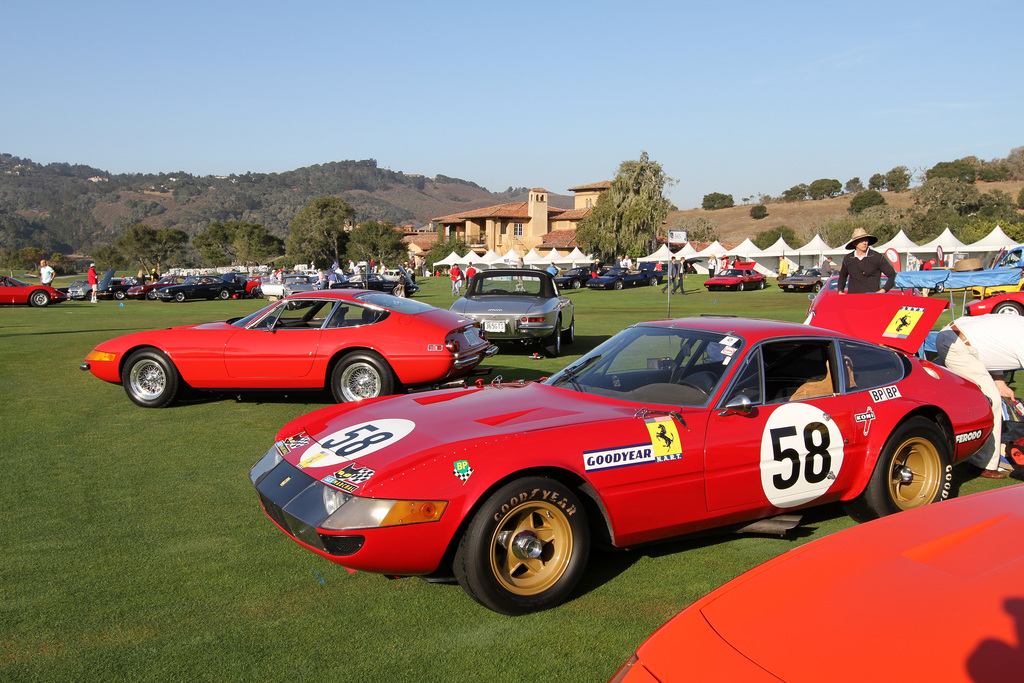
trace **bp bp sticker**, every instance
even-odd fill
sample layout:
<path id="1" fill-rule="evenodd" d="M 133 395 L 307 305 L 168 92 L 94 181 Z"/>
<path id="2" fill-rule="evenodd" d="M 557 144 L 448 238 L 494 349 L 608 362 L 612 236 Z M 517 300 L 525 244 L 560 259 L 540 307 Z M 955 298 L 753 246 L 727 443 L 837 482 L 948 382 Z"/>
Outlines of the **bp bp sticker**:
<path id="1" fill-rule="evenodd" d="M 767 498 L 774 506 L 782 508 L 794 507 L 812 501 L 825 493 L 839 474 L 844 454 L 843 437 L 838 427 L 827 414 L 810 404 L 794 403 L 781 405 L 768 419 L 762 436 L 760 464 L 762 487 Z"/>
<path id="2" fill-rule="evenodd" d="M 403 419 L 382 419 L 365 422 L 345 428 L 322 437 L 305 451 L 298 462 L 299 469 L 310 467 L 332 467 L 342 463 L 356 460 L 395 443 L 409 434 L 416 426 L 412 421 Z"/>

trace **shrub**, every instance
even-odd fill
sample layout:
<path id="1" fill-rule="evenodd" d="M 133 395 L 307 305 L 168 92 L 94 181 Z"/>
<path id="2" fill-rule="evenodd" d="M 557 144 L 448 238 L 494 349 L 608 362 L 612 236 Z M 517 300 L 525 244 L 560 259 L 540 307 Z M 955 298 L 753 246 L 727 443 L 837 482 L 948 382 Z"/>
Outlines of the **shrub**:
<path id="1" fill-rule="evenodd" d="M 767 216 L 768 214 L 767 208 L 762 204 L 758 204 L 751 207 L 750 211 L 750 215 L 753 219 L 758 220 L 763 218 Z"/>
<path id="2" fill-rule="evenodd" d="M 715 192 L 704 196 L 702 203 L 702 208 L 706 210 L 713 210 L 727 208 L 734 206 L 734 200 L 731 195 Z"/>
<path id="3" fill-rule="evenodd" d="M 871 207 L 886 204 L 885 200 L 881 193 L 875 190 L 865 190 L 855 195 L 852 199 L 848 210 L 850 214 L 859 214 L 866 209 Z"/>

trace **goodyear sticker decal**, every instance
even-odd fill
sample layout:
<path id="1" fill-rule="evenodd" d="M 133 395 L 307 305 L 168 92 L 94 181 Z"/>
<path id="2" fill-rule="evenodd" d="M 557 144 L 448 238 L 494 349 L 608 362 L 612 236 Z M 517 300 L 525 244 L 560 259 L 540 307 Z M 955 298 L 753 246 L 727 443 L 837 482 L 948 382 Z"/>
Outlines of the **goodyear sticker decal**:
<path id="1" fill-rule="evenodd" d="M 681 441 L 675 422 L 668 416 L 663 417 L 644 419 L 650 436 L 656 462 L 678 459 L 682 458 Z"/>
<path id="2" fill-rule="evenodd" d="M 637 444 L 616 449 L 587 451 L 583 454 L 585 471 L 592 471 L 612 469 L 655 462 L 654 448 L 652 444 Z"/>
<path id="3" fill-rule="evenodd" d="M 888 338 L 905 339 L 912 333 L 925 311 L 923 307 L 902 306 L 897 312 L 888 325 L 882 336 Z"/>

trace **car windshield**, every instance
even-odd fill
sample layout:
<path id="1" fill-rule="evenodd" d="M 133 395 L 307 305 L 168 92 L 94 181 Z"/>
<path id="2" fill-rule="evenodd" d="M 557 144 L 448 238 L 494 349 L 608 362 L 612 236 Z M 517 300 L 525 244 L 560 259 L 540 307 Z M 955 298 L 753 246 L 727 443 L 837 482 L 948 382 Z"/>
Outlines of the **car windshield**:
<path id="1" fill-rule="evenodd" d="M 737 269 L 729 269 L 719 273 L 719 276 L 726 277 L 743 277 L 743 270 Z"/>
<path id="2" fill-rule="evenodd" d="M 541 275 L 524 271 L 513 275 L 505 273 L 496 275 L 485 274 L 474 279 L 472 295 L 486 296 L 495 295 L 518 295 L 537 296 L 546 295 L 546 282 Z"/>
<path id="3" fill-rule="evenodd" d="M 616 335 L 543 383 L 628 401 L 678 406 L 706 406 L 716 392 L 733 359 L 743 347 L 743 340 L 736 335 L 700 330 L 658 326 L 636 325 Z"/>
<path id="4" fill-rule="evenodd" d="M 803 276 L 820 277 L 820 271 L 816 268 L 811 269 L 802 269 L 797 271 L 794 275 L 794 277 L 799 276 Z"/>
<path id="5" fill-rule="evenodd" d="M 604 276 L 621 276 L 627 274 L 628 271 L 624 269 L 614 268 L 606 271 L 601 274 Z"/>
<path id="6" fill-rule="evenodd" d="M 353 297 L 360 302 L 401 313 L 410 314 L 417 314 L 436 309 L 436 307 L 430 305 L 419 301 L 399 297 L 381 292 L 367 292 Z"/>

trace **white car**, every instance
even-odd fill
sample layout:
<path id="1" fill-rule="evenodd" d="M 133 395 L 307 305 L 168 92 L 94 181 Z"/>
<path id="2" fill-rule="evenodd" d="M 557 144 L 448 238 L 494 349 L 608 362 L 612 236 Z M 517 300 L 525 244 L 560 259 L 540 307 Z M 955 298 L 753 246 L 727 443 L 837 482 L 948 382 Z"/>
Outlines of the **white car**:
<path id="1" fill-rule="evenodd" d="M 309 276 L 297 274 L 288 274 L 283 276 L 283 282 L 267 281 L 260 286 L 263 296 L 269 299 L 272 297 L 281 298 L 297 292 L 304 292 L 316 290 L 315 279 Z"/>

